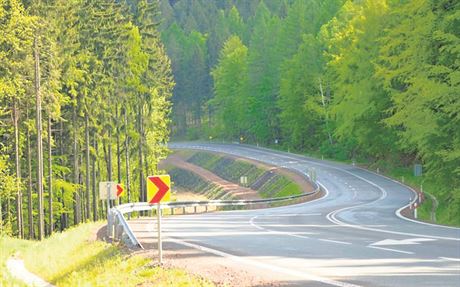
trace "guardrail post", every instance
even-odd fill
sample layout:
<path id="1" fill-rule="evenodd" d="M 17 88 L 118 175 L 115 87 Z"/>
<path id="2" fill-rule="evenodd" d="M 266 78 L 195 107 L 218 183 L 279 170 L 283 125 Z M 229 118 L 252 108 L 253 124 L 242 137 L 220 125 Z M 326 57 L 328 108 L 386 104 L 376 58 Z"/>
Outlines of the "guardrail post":
<path id="1" fill-rule="evenodd" d="M 207 214 L 208 210 L 208 205 L 206 205 L 205 207 L 205 211 Z"/>
<path id="2" fill-rule="evenodd" d="M 182 214 L 186 214 L 186 209 L 184 206 L 182 209 Z"/>
<path id="3" fill-rule="evenodd" d="M 174 208 L 171 208 L 171 215 L 174 215 Z"/>
<path id="4" fill-rule="evenodd" d="M 194 206 L 194 213 L 197 213 L 197 206 Z"/>

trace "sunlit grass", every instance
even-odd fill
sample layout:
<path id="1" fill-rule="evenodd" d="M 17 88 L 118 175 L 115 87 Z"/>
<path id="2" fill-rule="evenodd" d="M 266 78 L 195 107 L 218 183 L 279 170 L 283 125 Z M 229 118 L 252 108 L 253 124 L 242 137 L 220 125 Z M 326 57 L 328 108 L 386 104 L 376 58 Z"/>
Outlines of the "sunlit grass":
<path id="1" fill-rule="evenodd" d="M 195 286 L 214 286 L 210 282 L 189 274 L 179 269 L 168 269 L 152 266 L 152 260 L 141 256 L 132 256 L 119 247 L 104 242 L 91 240 L 91 235 L 101 223 L 89 223 L 78 226 L 62 233 L 57 233 L 41 242 L 21 240 L 9 238 L 0 239 L 2 252 L 1 256 L 2 272 L 1 286 L 24 286 L 16 285 L 16 281 L 12 281 L 6 272 L 4 267 L 6 259 L 14 253 L 18 253 L 20 257 L 24 259 L 26 267 L 32 272 L 57 286 Z"/>

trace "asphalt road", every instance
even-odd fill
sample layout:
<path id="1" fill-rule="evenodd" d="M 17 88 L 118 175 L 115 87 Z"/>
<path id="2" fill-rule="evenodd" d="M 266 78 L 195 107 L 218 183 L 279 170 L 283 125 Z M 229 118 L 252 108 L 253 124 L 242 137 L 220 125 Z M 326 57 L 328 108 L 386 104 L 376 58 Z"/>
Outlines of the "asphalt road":
<path id="1" fill-rule="evenodd" d="M 237 144 L 175 143 L 169 146 L 174 149 L 197 149 L 219 152 L 252 159 L 293 170 L 307 176 L 310 169 L 315 169 L 318 181 L 326 191 L 326 196 L 317 200 L 300 204 L 269 209 L 212 213 L 165 218 L 164 225 L 165 236 L 170 240 L 209 252 L 235 261 L 242 265 L 260 268 L 261 272 L 280 274 L 285 285 L 315 286 L 460 286 L 460 229 L 416 222 L 402 217 L 398 211 L 415 196 L 411 190 L 397 182 L 353 166 L 324 161 Z"/>

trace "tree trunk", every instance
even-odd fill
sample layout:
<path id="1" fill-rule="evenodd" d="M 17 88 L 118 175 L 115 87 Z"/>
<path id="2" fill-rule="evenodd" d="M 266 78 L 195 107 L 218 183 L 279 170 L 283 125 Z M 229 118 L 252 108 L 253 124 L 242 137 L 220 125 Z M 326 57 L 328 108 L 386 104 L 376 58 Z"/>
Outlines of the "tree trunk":
<path id="1" fill-rule="evenodd" d="M 112 181 L 112 153 L 111 142 L 112 132 L 110 127 L 109 130 L 107 145 L 108 155 L 107 165 L 108 177 L 108 181 Z"/>
<path id="2" fill-rule="evenodd" d="M 42 240 L 44 237 L 44 217 L 43 194 L 43 167 L 42 132 L 42 126 L 41 105 L 40 82 L 40 75 L 38 43 L 37 37 L 35 37 L 34 42 L 35 76 L 35 83 L 36 105 L 36 118 L 37 140 L 37 181 L 38 203 L 39 230 L 38 240 Z"/>
<path id="3" fill-rule="evenodd" d="M 139 140 L 139 145 L 138 149 L 139 155 L 139 182 L 140 188 L 139 201 L 142 202 L 146 201 L 146 196 L 144 196 L 144 174 L 143 169 L 144 165 L 143 160 L 143 133 L 142 112 L 142 107 L 139 108 L 138 119 Z"/>
<path id="4" fill-rule="evenodd" d="M 85 210 L 86 214 L 86 218 L 90 219 L 91 218 L 90 211 L 90 154 L 89 133 L 89 118 L 87 113 L 85 113 L 85 134 L 86 164 L 86 206 Z"/>
<path id="5" fill-rule="evenodd" d="M 49 220 L 49 234 L 50 236 L 53 232 L 54 227 L 53 224 L 53 206 L 52 208 L 53 200 L 53 190 L 52 186 L 53 182 L 52 173 L 52 144 L 51 140 L 52 138 L 51 134 L 52 130 L 52 124 L 51 117 L 52 116 L 48 115 L 48 162 L 49 166 L 48 171 L 49 171 L 48 178 L 49 198 L 48 196 Z"/>
<path id="6" fill-rule="evenodd" d="M 73 109 L 73 119 L 74 129 L 73 150 L 73 156 L 74 164 L 73 162 L 74 172 L 74 178 L 73 180 L 75 184 L 79 184 L 78 169 L 78 152 L 77 147 L 78 149 L 77 142 L 77 125 L 76 106 L 74 106 Z M 81 222 L 80 213 L 80 199 L 79 192 L 80 191 L 76 190 L 73 195 L 74 199 L 74 205 L 73 203 L 74 211 L 74 225 L 76 225 Z"/>
<path id="7" fill-rule="evenodd" d="M 86 210 L 85 204 L 86 206 L 86 191 L 81 189 L 80 189 L 79 193 L 80 199 L 80 204 L 79 208 L 80 212 L 80 222 L 85 222 L 87 218 L 85 208 Z M 82 171 L 79 171 L 78 176 L 78 182 L 79 186 L 83 186 L 83 176 L 81 172 Z M 82 166 L 83 164 L 83 154 L 80 154 L 80 158 L 79 161 Z"/>
<path id="8" fill-rule="evenodd" d="M 129 152 L 129 143 L 128 128 L 127 111 L 126 108 L 124 112 L 125 130 L 125 151 L 126 171 L 126 180 L 127 198 L 128 202 L 131 202 L 130 183 L 130 171 Z"/>
<path id="9" fill-rule="evenodd" d="M 14 97 L 13 108 L 13 119 L 15 139 L 15 154 L 16 176 L 17 180 L 16 185 L 17 192 L 16 201 L 17 221 L 18 233 L 20 239 L 24 238 L 24 228 L 22 212 L 22 192 L 20 184 L 21 180 L 21 168 L 20 164 L 19 145 L 19 139 L 18 116 L 17 101 Z"/>
<path id="10" fill-rule="evenodd" d="M 107 165 L 108 171 L 108 181 L 112 181 L 112 147 L 111 145 L 112 131 L 111 127 L 109 127 L 108 140 L 108 147 L 107 145 L 108 151 L 108 167 Z M 114 206 L 114 200 L 110 200 L 110 205 L 111 207 Z M 107 210 L 107 215 L 109 210 Z"/>
<path id="11" fill-rule="evenodd" d="M 93 183 L 92 189 L 93 197 L 92 195 L 93 211 L 93 220 L 97 222 L 98 216 L 97 202 L 96 191 L 96 156 L 94 156 L 92 160 L 92 185 Z M 97 136 L 93 135 L 93 145 L 96 150 L 97 150 L 97 144 L 96 137 Z"/>
<path id="12" fill-rule="evenodd" d="M 117 152 L 117 169 L 118 183 L 120 184 L 122 183 L 121 174 L 121 162 L 120 143 L 120 139 L 119 116 L 118 103 L 116 106 L 116 128 Z M 117 203 L 121 204 L 121 197 L 118 198 L 119 202 Z"/>
<path id="13" fill-rule="evenodd" d="M 324 96 L 323 91 L 321 79 L 319 81 L 319 85 L 321 96 L 322 104 L 325 111 L 325 120 L 326 128 L 328 136 L 329 144 L 333 146 L 333 142 L 331 133 L 329 129 L 329 118 Z"/>
<path id="14" fill-rule="evenodd" d="M 28 194 L 28 223 L 29 235 L 29 239 L 35 239 L 34 232 L 33 208 L 32 186 L 32 160 L 30 138 L 30 130 L 28 126 L 27 128 L 27 153 L 28 175 L 28 186 L 27 190 Z M 27 112 L 27 120 L 28 118 L 28 110 Z"/>
<path id="15" fill-rule="evenodd" d="M 63 138 L 64 140 L 63 133 L 64 128 L 63 126 L 63 122 L 61 119 L 60 124 L 60 145 L 61 165 L 65 165 L 64 155 L 65 157 L 64 150 L 64 143 Z M 65 212 L 61 214 L 61 231 L 62 231 L 67 228 L 68 224 L 68 214 Z M 64 211 L 66 207 L 64 197 L 64 188 L 63 190 L 62 188 L 61 193 L 60 201 L 62 204 Z M 66 176 L 64 173 L 63 178 L 63 180 L 66 180 Z"/>

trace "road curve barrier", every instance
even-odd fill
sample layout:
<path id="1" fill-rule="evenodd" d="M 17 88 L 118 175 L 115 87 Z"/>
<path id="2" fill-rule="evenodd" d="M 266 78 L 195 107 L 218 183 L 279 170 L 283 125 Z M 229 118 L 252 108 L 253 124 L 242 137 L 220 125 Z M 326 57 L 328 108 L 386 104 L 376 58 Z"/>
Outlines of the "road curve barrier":
<path id="1" fill-rule="evenodd" d="M 125 215 L 134 212 L 149 211 L 157 208 L 157 204 L 150 204 L 146 202 L 139 202 L 135 203 L 128 203 L 116 206 L 110 209 L 107 218 L 108 222 L 107 226 L 108 230 L 108 237 L 114 241 L 121 241 L 130 247 L 138 247 L 144 249 L 141 243 L 139 242 L 126 220 Z M 296 195 L 272 198 L 248 200 L 217 200 L 195 201 L 184 201 L 161 203 L 161 209 L 168 209 L 194 207 L 196 213 L 196 207 L 201 206 L 207 207 L 212 206 L 224 207 L 225 206 L 234 206 L 238 207 L 255 205 L 260 204 L 268 204 L 293 200 L 303 198 L 318 193 L 321 189 L 320 185 L 316 181 L 311 184 L 313 184 L 315 189 L 310 192 Z"/>

